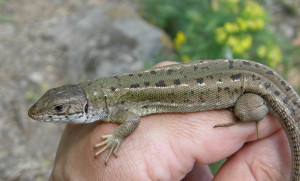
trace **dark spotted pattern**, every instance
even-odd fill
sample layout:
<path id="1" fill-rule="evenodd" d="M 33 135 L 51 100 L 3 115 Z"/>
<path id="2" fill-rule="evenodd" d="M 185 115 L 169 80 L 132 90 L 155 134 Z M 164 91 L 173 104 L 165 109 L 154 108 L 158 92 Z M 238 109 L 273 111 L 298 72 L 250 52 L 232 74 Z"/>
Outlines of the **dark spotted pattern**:
<path id="1" fill-rule="evenodd" d="M 250 66 L 252 66 L 250 65 L 252 64 L 247 61 L 243 61 L 243 65 Z"/>
<path id="2" fill-rule="evenodd" d="M 234 68 L 233 63 L 234 63 L 233 60 L 229 60 L 228 63 L 229 61 L 229 69 L 230 69 Z"/>
<path id="3" fill-rule="evenodd" d="M 279 91 L 275 91 L 274 93 L 277 97 L 278 95 L 279 97 L 280 93 Z"/>
<path id="4" fill-rule="evenodd" d="M 144 83 L 145 86 L 149 86 L 150 84 L 151 83 L 147 81 L 145 82 Z"/>
<path id="5" fill-rule="evenodd" d="M 289 99 L 290 98 L 286 97 L 283 99 L 283 103 L 288 104 Z"/>
<path id="6" fill-rule="evenodd" d="M 181 84 L 179 79 L 175 79 L 174 82 L 174 84 L 179 85 Z"/>
<path id="7" fill-rule="evenodd" d="M 130 85 L 130 88 L 136 88 L 140 87 L 140 84 L 134 84 Z"/>
<path id="8" fill-rule="evenodd" d="M 166 75 L 169 75 L 173 73 L 174 72 L 176 72 L 172 69 L 168 69 L 166 73 L 168 74 Z"/>
<path id="9" fill-rule="evenodd" d="M 157 72 L 153 70 L 149 72 L 151 73 L 150 74 L 154 75 L 158 73 Z"/>
<path id="10" fill-rule="evenodd" d="M 242 60 L 211 60 L 213 61 L 192 62 L 156 68 L 131 74 L 120 75 L 116 77 L 100 79 L 90 85 L 89 94 L 92 100 L 100 100 L 99 93 L 95 99 L 92 94 L 103 89 L 105 93 L 111 91 L 108 95 L 109 103 L 113 105 L 118 105 L 127 110 L 133 110 L 141 115 L 144 115 L 163 112 L 192 112 L 233 107 L 237 99 L 245 93 L 253 93 L 262 97 L 270 109 L 280 121 L 289 138 L 294 158 L 293 180 L 300 180 L 300 176 L 294 176 L 300 169 L 300 102 L 299 97 L 291 86 L 285 81 L 273 70 L 261 64 L 255 62 Z"/>
<path id="11" fill-rule="evenodd" d="M 161 80 L 155 84 L 157 88 L 158 87 L 166 87 L 166 85 L 164 81 L 162 80 Z"/>
<path id="12" fill-rule="evenodd" d="M 204 80 L 203 78 L 197 78 L 196 81 L 198 84 L 203 84 Z"/>
<path id="13" fill-rule="evenodd" d="M 271 84 L 269 83 L 264 83 L 263 85 L 266 89 L 270 88 Z"/>
<path id="14" fill-rule="evenodd" d="M 234 81 L 235 81 L 240 79 L 242 74 L 240 73 L 236 74 L 234 74 L 229 77 Z"/>

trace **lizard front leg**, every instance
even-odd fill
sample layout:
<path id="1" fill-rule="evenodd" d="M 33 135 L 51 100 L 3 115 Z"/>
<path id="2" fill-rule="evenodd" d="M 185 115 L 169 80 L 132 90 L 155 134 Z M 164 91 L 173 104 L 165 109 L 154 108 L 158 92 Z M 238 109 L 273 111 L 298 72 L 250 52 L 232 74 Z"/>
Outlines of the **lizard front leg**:
<path id="1" fill-rule="evenodd" d="M 107 165 L 107 163 L 112 153 L 117 157 L 117 153 L 119 148 L 121 144 L 124 140 L 127 137 L 135 130 L 138 125 L 140 121 L 140 116 L 128 111 L 118 111 L 118 112 L 111 116 L 111 122 L 114 122 L 120 124 L 113 132 L 112 134 L 101 136 L 101 138 L 106 139 L 95 145 L 95 149 L 102 147 L 102 148 L 94 154 L 95 158 L 107 149 L 109 149 L 109 152 L 105 160 L 105 165 Z"/>

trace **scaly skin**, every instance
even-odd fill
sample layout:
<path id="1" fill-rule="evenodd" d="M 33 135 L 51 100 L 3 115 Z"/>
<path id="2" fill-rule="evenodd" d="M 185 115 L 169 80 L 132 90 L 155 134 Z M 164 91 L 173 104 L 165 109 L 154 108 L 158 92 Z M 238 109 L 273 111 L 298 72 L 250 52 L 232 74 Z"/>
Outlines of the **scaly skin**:
<path id="1" fill-rule="evenodd" d="M 103 136 L 105 140 L 94 146 L 101 149 L 94 156 L 101 154 L 104 150 L 109 149 L 109 153 L 105 161 L 106 164 L 112 153 L 116 155 L 119 147 L 124 139 L 128 136 L 137 128 L 141 116 L 157 113 L 176 112 L 193 112 L 234 107 L 234 113 L 240 121 L 261 121 L 269 111 L 276 116 L 287 134 L 292 152 L 293 164 L 292 168 L 291 181 L 300 181 L 300 98 L 289 84 L 270 68 L 255 62 L 243 60 L 205 60 L 154 68 L 144 71 L 82 82 L 76 85 L 69 85 L 50 90 L 34 105 L 29 109 L 29 116 L 36 120 L 75 123 L 88 123 L 99 120 L 118 123 L 121 125 L 115 129 L 112 134 Z M 236 123 L 216 125 L 216 127 L 232 125 Z"/>

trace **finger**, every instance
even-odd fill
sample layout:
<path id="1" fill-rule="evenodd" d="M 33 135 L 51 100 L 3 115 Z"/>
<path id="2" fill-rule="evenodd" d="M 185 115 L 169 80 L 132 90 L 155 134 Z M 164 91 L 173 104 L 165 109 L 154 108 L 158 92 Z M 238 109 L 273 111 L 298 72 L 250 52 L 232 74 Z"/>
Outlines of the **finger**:
<path id="1" fill-rule="evenodd" d="M 216 181 L 221 180 L 223 181 L 232 180 L 233 177 L 237 180 L 245 180 L 246 177 L 248 181 L 253 180 L 288 180 L 290 176 L 291 164 L 291 155 L 288 149 L 281 149 L 284 148 L 288 148 L 288 141 L 282 129 L 266 139 L 261 140 L 252 142 L 246 145 L 237 153 L 232 156 L 223 166 L 216 175 L 215 179 Z M 230 177 L 227 176 L 230 175 Z"/>
<path id="2" fill-rule="evenodd" d="M 178 64 L 178 62 L 168 61 L 163 61 L 165 62 L 161 62 L 155 65 L 154 67 L 166 66 L 167 65 Z"/>

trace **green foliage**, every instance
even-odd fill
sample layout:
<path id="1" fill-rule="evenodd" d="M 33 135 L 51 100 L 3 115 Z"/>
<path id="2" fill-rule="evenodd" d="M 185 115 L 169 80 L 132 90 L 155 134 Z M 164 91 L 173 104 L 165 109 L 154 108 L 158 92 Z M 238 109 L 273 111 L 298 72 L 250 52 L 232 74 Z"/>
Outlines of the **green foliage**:
<path id="1" fill-rule="evenodd" d="M 282 51 L 292 51 L 293 48 L 290 42 L 272 32 L 268 27 L 268 19 L 266 10 L 254 0 L 162 0 L 142 0 L 143 6 L 141 13 L 148 21 L 162 28 L 173 38 L 173 42 L 179 58 L 183 61 L 202 59 L 231 58 L 240 58 L 257 60 L 272 67 L 287 61 L 289 57 Z"/>
<path id="2" fill-rule="evenodd" d="M 0 22 L 14 22 L 15 21 L 12 17 L 0 14 Z"/>
<path id="3" fill-rule="evenodd" d="M 15 20 L 11 17 L 4 14 L 1 14 L 0 12 L 0 23 L 3 22 L 14 22 Z M 6 0 L 0 0 L 0 6 L 6 3 L 8 1 Z"/>
<path id="4" fill-rule="evenodd" d="M 4 4 L 6 1 L 7 0 L 0 0 L 0 5 Z"/>
<path id="5" fill-rule="evenodd" d="M 226 159 L 222 159 L 224 160 L 221 160 L 217 162 L 210 164 L 209 167 L 213 175 L 214 174 L 215 175 L 220 168 L 226 161 Z"/>

